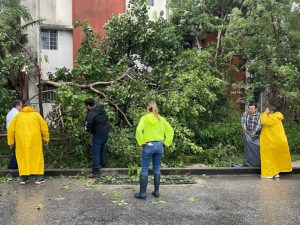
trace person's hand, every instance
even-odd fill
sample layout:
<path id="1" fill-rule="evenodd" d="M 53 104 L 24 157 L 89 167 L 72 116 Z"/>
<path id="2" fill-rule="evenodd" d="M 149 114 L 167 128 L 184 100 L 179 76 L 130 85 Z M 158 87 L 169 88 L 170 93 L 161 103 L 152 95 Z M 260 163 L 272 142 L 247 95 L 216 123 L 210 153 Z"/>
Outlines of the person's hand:
<path id="1" fill-rule="evenodd" d="M 10 149 L 13 149 L 14 148 L 14 144 L 10 144 L 12 145 L 9 145 Z"/>
<path id="2" fill-rule="evenodd" d="M 44 146 L 48 146 L 49 141 L 44 141 Z"/>

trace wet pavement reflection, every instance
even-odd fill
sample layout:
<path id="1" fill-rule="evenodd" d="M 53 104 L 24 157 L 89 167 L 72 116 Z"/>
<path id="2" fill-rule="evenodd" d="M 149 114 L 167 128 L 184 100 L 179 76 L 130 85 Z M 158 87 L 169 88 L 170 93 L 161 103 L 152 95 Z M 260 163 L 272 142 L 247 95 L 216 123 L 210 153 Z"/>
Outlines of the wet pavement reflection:
<path id="1" fill-rule="evenodd" d="M 286 225 L 300 224 L 299 210 L 300 206 L 300 175 L 286 175 L 277 180 L 262 179 L 257 175 L 244 175 L 242 176 L 195 176 L 196 184 L 178 185 L 161 185 L 161 199 L 156 199 L 151 196 L 152 185 L 148 185 L 148 199 L 144 201 L 135 199 L 133 195 L 138 189 L 138 185 L 107 185 L 95 184 L 93 180 L 84 178 L 48 178 L 45 184 L 38 186 L 31 182 L 25 185 L 19 185 L 17 178 L 10 182 L 0 183 L 0 225 L 21 225 L 38 224 L 42 225 L 63 224 L 71 225 L 102 224 L 204 224 L 267 224 Z"/>

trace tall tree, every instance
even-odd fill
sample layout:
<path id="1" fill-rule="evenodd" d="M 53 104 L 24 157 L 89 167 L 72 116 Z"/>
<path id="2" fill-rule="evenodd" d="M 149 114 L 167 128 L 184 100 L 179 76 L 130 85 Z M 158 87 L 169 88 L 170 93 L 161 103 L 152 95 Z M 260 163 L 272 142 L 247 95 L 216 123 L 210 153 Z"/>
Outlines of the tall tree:
<path id="1" fill-rule="evenodd" d="M 245 66 L 249 71 L 251 75 L 250 84 L 247 88 L 252 91 L 252 93 L 264 91 L 267 96 L 267 100 L 270 104 L 274 104 L 280 106 L 281 110 L 287 109 L 294 101 L 297 101 L 295 94 L 299 91 L 299 86 L 294 84 L 299 84 L 299 59 L 297 46 L 299 46 L 292 37 L 292 30 L 295 25 L 291 19 L 291 17 L 300 19 L 300 13 L 292 10 L 292 6 L 295 1 L 286 0 L 284 1 L 276 1 L 264 0 L 262 1 L 246 1 L 243 8 L 235 8 L 230 15 L 230 25 L 228 26 L 227 49 L 229 52 L 241 54 L 246 63 Z"/>
<path id="2" fill-rule="evenodd" d="M 18 95 L 19 99 L 28 99 L 28 77 L 26 73 L 26 69 L 24 66 L 29 64 L 28 61 L 28 55 L 25 50 L 24 45 L 26 42 L 26 36 L 23 32 L 27 25 L 21 25 L 21 20 L 25 21 L 25 23 L 32 21 L 31 17 L 27 9 L 21 5 L 20 0 L 0 0 L 0 40 L 1 38 L 0 47 L 0 72 L 2 77 L 6 77 L 8 80 L 10 85 L 14 88 Z"/>
<path id="3" fill-rule="evenodd" d="M 27 38 L 25 32 L 27 28 L 41 22 L 42 20 L 33 21 L 29 12 L 26 7 L 21 4 L 21 0 L 0 0 L 0 74 L 6 86 L 14 90 L 17 94 L 17 98 L 25 100 L 29 99 L 28 87 L 29 85 L 29 76 L 36 76 L 39 81 L 41 75 L 39 65 L 37 64 L 36 53 L 26 48 Z M 41 87 L 39 84 L 39 97 L 40 113 L 43 114 L 43 109 L 41 101 Z"/>
<path id="4" fill-rule="evenodd" d="M 111 154 L 116 154 L 118 158 L 128 159 L 121 162 L 117 159 L 114 163 L 120 163 L 124 166 L 129 166 L 123 163 L 133 162 L 132 158 L 138 158 L 138 151 L 134 155 L 131 149 L 136 149 L 134 139 L 134 128 L 143 112 L 148 101 L 156 100 L 163 115 L 169 118 L 176 131 L 177 137 L 174 145 L 166 154 L 168 165 L 178 165 L 183 162 L 184 155 L 198 154 L 203 151 L 197 142 L 195 132 L 198 128 L 197 121 L 212 109 L 216 96 L 223 88 L 223 82 L 217 78 L 218 74 L 214 67 L 211 53 L 207 51 L 198 52 L 191 50 L 183 51 L 183 40 L 181 34 L 174 25 L 170 23 L 161 16 L 154 20 L 150 20 L 148 16 L 148 0 L 130 0 L 129 9 L 123 14 L 112 17 L 105 26 L 106 36 L 101 38 L 93 32 L 86 22 L 76 23 L 83 28 L 84 38 L 79 53 L 77 64 L 72 72 L 58 71 L 53 81 L 42 81 L 48 84 L 60 87 L 58 94 L 58 100 L 62 106 L 62 113 L 71 121 L 65 122 L 63 132 L 69 136 L 70 131 L 74 136 L 74 130 L 82 135 L 82 130 L 77 128 L 82 122 L 75 114 L 72 119 L 66 115 L 70 109 L 78 107 L 79 103 L 88 93 L 82 93 L 82 90 L 87 90 L 99 96 L 108 107 L 112 130 Z M 74 112 L 78 115 L 78 111 Z"/>

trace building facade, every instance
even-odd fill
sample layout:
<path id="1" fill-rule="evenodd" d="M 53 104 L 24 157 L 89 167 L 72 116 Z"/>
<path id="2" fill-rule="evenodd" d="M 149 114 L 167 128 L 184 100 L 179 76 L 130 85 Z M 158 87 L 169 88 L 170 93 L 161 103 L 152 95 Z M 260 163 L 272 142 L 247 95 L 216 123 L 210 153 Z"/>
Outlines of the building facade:
<path id="1" fill-rule="evenodd" d="M 114 15 L 125 12 L 126 7 L 125 0 L 65 0 L 22 0 L 22 4 L 29 10 L 33 20 L 43 20 L 40 24 L 32 27 L 27 30 L 27 36 L 28 40 L 27 47 L 30 52 L 37 57 L 37 61 L 42 73 L 42 79 L 48 79 L 48 75 L 54 73 L 59 68 L 73 69 L 75 63 L 77 58 L 77 52 L 80 46 L 82 39 L 82 31 L 78 28 L 73 27 L 76 20 L 87 20 L 91 25 L 94 30 L 104 35 L 103 25 Z M 33 106 L 38 109 L 38 89 L 36 84 L 38 83 L 36 76 L 29 76 L 29 97 Z M 51 110 L 55 97 L 54 93 L 49 90 L 43 94 L 43 107 L 45 116 Z M 47 90 L 51 87 L 43 87 Z"/>
<path id="2" fill-rule="evenodd" d="M 103 27 L 108 20 L 114 15 L 125 12 L 128 6 L 129 0 L 44 0 L 22 0 L 22 4 L 29 10 L 32 16 L 33 20 L 37 20 L 42 19 L 42 24 L 31 27 L 27 31 L 28 42 L 27 47 L 32 53 L 37 56 L 37 60 L 42 72 L 42 79 L 48 79 L 48 75 L 54 73 L 59 68 L 73 69 L 78 55 L 78 50 L 81 44 L 83 34 L 80 28 L 75 28 L 74 23 L 78 20 L 82 21 L 86 20 L 91 26 L 93 30 L 98 32 L 102 36 L 106 35 Z M 163 12 L 163 17 L 167 18 L 168 14 L 167 5 L 167 0 L 149 0 L 149 15 L 150 19 L 157 19 L 161 11 Z M 38 109 L 38 96 L 37 98 L 38 89 L 36 85 L 38 82 L 35 77 L 30 77 L 29 82 L 29 98 L 32 98 L 31 102 L 34 107 Z M 54 93 L 49 90 L 43 96 L 43 106 L 45 115 L 50 111 L 55 100 Z M 51 87 L 44 87 L 44 89 L 51 89 Z"/>

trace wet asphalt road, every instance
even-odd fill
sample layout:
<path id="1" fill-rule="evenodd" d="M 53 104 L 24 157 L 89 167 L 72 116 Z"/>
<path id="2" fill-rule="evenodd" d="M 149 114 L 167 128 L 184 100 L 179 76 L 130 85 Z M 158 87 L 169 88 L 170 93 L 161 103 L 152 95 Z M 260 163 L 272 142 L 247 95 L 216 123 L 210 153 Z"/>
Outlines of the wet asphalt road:
<path id="1" fill-rule="evenodd" d="M 300 225 L 300 175 L 289 175 L 283 176 L 278 180 L 270 180 L 262 179 L 257 175 L 244 175 L 242 176 L 204 176 L 194 177 L 198 184 L 190 185 L 161 185 L 161 199 L 156 199 L 151 196 L 152 184 L 148 188 L 148 197 L 146 201 L 138 200 L 132 196 L 139 187 L 134 185 L 92 185 L 93 180 L 87 179 L 61 178 L 48 178 L 45 184 L 38 186 L 34 185 L 33 181 L 23 186 L 19 185 L 17 178 L 10 182 L 0 183 L 0 225 L 85 225 L 108 224 L 114 225 L 121 224 L 153 224 L 157 225 L 166 224 L 247 224 L 268 225 L 272 224 L 285 225 Z"/>

